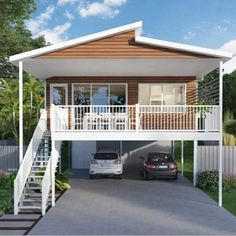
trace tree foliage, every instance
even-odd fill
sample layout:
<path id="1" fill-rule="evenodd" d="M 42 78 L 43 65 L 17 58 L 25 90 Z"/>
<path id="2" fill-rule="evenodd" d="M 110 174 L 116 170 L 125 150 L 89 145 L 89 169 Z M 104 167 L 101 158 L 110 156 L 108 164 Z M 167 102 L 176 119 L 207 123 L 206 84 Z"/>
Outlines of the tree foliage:
<path id="1" fill-rule="evenodd" d="M 45 46 L 45 41 L 44 37 L 33 38 L 31 33 L 25 26 L 25 20 L 27 20 L 35 9 L 36 8 L 34 0 L 1 0 L 0 7 L 0 78 L 16 78 L 18 72 L 15 66 L 9 63 L 8 60 L 9 56 L 37 48 Z"/>
<path id="2" fill-rule="evenodd" d="M 0 98 L 0 120 L 1 124 L 0 129 L 2 139 L 12 137 L 18 142 L 18 129 L 19 111 L 18 88 L 18 82 L 16 79 L 8 80 L 1 79 Z M 23 105 L 24 127 L 24 143 L 29 143 L 37 122 L 39 118 L 40 110 L 44 102 L 43 97 L 43 88 L 42 84 L 30 75 L 24 83 L 24 95 L 23 99 L 24 107 Z"/>
<path id="3" fill-rule="evenodd" d="M 31 15 L 36 9 L 36 5 L 34 0 L 1 0 L 0 3 L 0 83 L 0 117 L 1 127 L 0 125 L 1 138 L 13 137 L 18 141 L 19 104 L 18 95 L 18 68 L 11 64 L 8 60 L 9 56 L 42 47 L 46 45 L 45 40 L 42 36 L 37 38 L 33 37 L 30 31 L 25 27 L 25 20 L 29 19 Z M 23 109 L 24 119 L 24 142 L 29 143 L 39 117 L 39 111 L 43 104 L 43 90 L 41 82 L 24 72 L 24 99 L 23 97 L 24 105 Z"/>

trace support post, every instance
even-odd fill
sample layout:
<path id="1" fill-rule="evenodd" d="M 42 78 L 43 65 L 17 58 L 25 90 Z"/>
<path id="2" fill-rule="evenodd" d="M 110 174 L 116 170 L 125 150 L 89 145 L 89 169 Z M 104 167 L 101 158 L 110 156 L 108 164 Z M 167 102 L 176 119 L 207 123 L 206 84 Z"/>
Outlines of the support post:
<path id="1" fill-rule="evenodd" d="M 219 149 L 219 184 L 218 203 L 221 208 L 222 204 L 222 188 L 223 182 L 222 184 L 223 166 L 223 128 L 223 65 L 222 61 L 220 61 L 219 66 L 219 98 L 220 112 L 219 116 L 220 120 L 220 132 Z"/>
<path id="2" fill-rule="evenodd" d="M 57 150 L 56 152 L 56 147 L 55 142 L 56 142 L 53 138 L 52 136 L 51 153 L 51 160 L 50 158 L 51 164 L 51 186 L 52 190 L 51 195 L 52 207 L 56 206 L 55 205 L 55 174 L 54 161 L 55 157 Z"/>
<path id="3" fill-rule="evenodd" d="M 194 157 L 193 166 L 193 185 L 196 186 L 197 180 L 197 169 L 198 171 L 197 162 L 197 147 L 198 141 L 196 140 L 194 140 L 194 148 L 193 159 Z"/>
<path id="4" fill-rule="evenodd" d="M 123 143 L 124 142 L 120 141 L 120 156 L 122 156 L 123 152 Z"/>
<path id="5" fill-rule="evenodd" d="M 139 104 L 136 104 L 135 109 L 135 113 L 136 127 L 136 133 L 139 129 Z"/>
<path id="6" fill-rule="evenodd" d="M 19 165 L 20 165 L 23 159 L 23 62 L 21 61 L 19 61 Z"/>
<path id="7" fill-rule="evenodd" d="M 181 174 L 183 177 L 184 173 L 184 142 L 185 141 L 181 140 Z"/>

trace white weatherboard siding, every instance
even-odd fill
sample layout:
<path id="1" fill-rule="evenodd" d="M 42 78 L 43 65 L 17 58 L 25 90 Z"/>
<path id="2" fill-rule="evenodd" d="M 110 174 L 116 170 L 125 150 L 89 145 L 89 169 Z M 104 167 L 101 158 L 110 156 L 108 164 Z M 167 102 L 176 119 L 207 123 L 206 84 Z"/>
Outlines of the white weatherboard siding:
<path id="1" fill-rule="evenodd" d="M 198 146 L 198 171 L 213 170 L 218 170 L 219 156 L 219 147 L 217 146 Z M 231 174 L 236 175 L 236 146 L 223 146 L 223 173 L 226 174 Z"/>

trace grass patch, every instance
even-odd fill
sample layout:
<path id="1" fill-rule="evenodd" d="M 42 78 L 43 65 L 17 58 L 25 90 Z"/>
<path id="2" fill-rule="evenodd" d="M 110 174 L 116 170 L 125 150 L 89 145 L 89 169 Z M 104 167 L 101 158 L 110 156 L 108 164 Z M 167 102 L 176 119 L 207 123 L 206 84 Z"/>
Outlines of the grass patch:
<path id="1" fill-rule="evenodd" d="M 191 141 L 185 141 L 184 144 L 184 175 L 189 181 L 193 182 L 193 142 Z M 236 196 L 236 188 L 230 188 L 228 189 L 223 191 L 223 207 L 236 216 L 236 200 L 235 202 Z M 175 141 L 175 146 L 174 151 L 175 159 L 176 163 L 177 161 L 178 169 L 181 170 L 181 141 Z M 203 191 L 207 194 L 214 200 L 218 202 L 218 190 L 214 190 L 216 191 Z"/>
<path id="2" fill-rule="evenodd" d="M 191 141 L 184 141 L 184 175 L 189 181 L 193 182 L 193 142 Z M 181 169 L 181 141 L 175 141 L 175 145 L 174 152 L 175 160 L 177 163 L 179 172 Z"/>
<path id="3" fill-rule="evenodd" d="M 236 196 L 236 189 L 230 189 L 226 191 L 223 191 L 223 207 L 236 216 L 236 200 L 235 202 Z M 218 191 L 205 191 L 210 197 L 216 201 L 218 201 Z"/>

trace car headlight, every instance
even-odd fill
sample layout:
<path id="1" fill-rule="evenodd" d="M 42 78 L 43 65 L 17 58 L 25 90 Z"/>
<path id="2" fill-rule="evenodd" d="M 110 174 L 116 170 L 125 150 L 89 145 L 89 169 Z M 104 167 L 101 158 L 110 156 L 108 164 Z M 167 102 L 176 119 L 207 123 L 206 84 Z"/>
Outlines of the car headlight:
<path id="1" fill-rule="evenodd" d="M 91 160 L 91 164 L 98 164 L 97 160 Z"/>
<path id="2" fill-rule="evenodd" d="M 121 162 L 121 160 L 116 160 L 112 163 L 116 164 L 120 164 Z"/>

